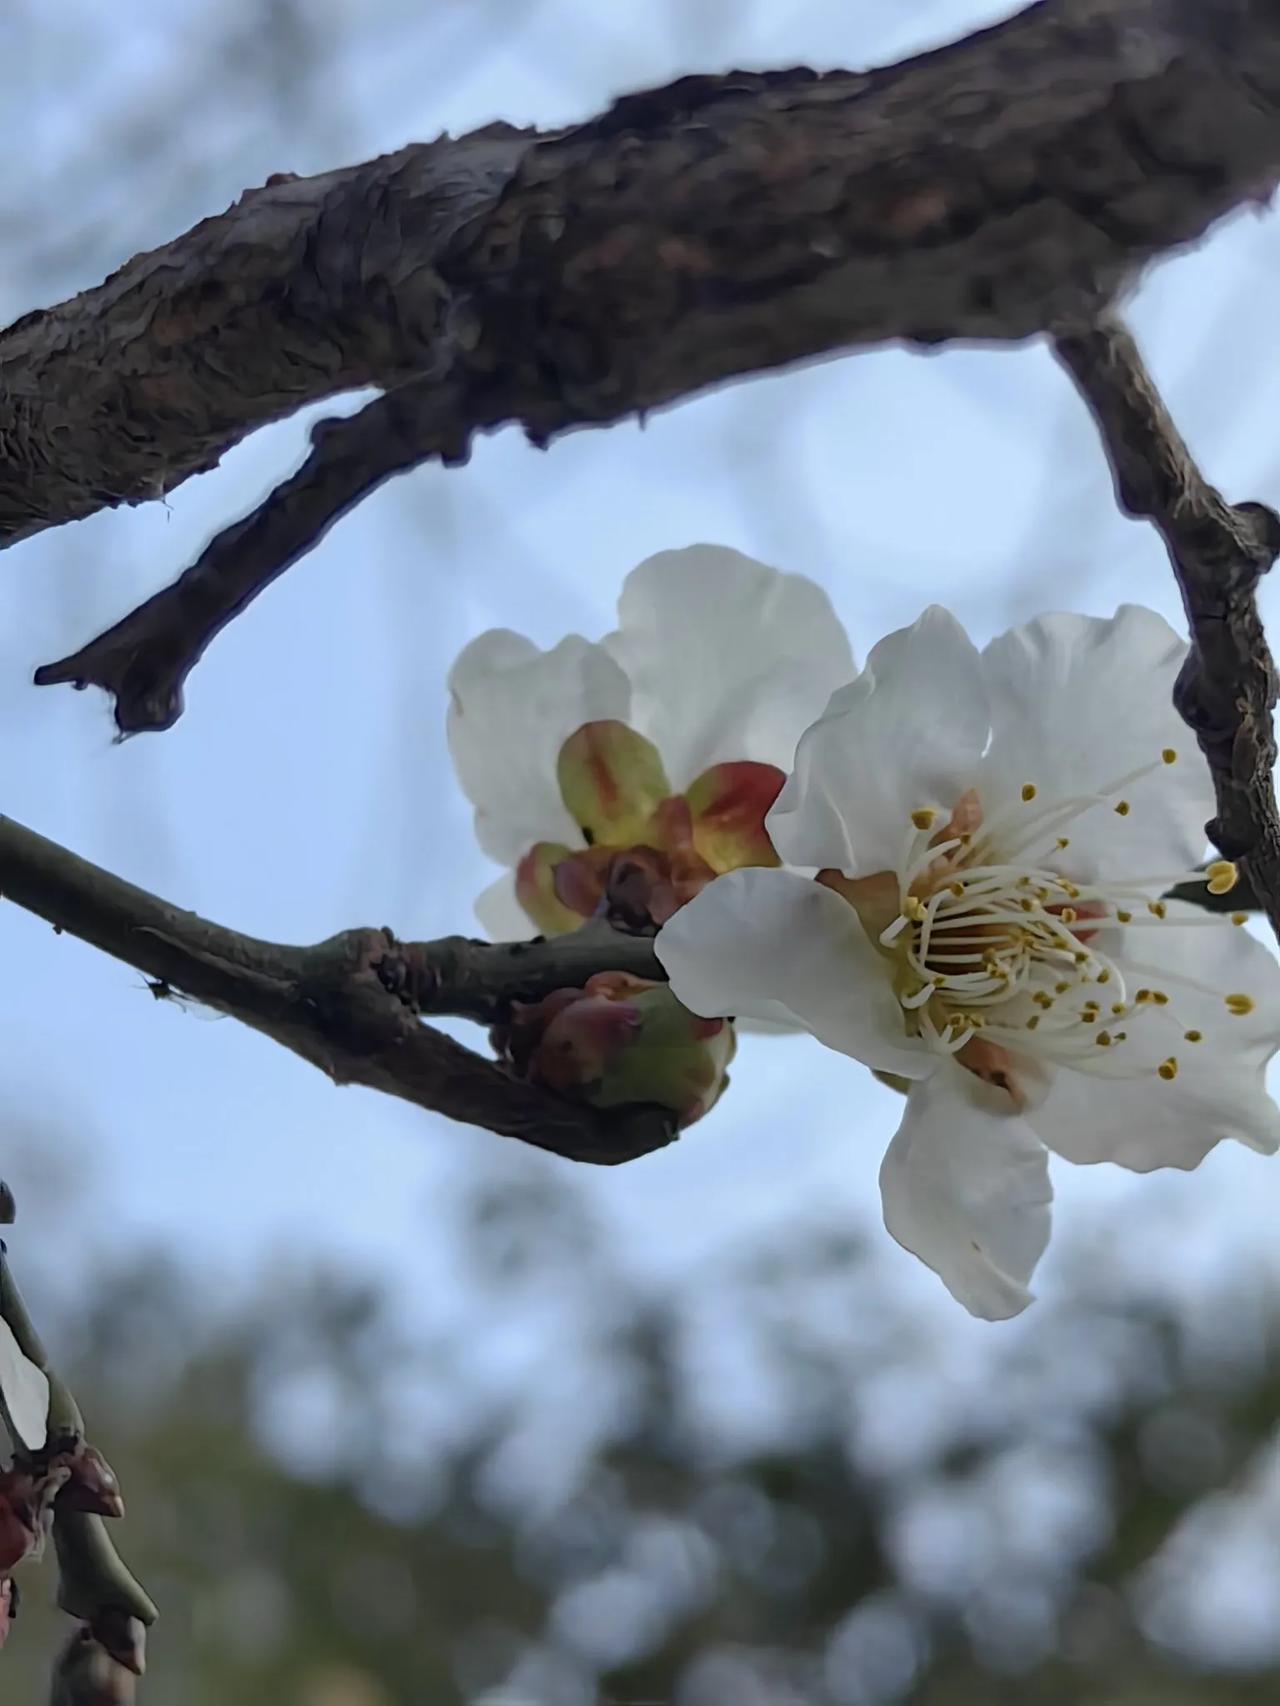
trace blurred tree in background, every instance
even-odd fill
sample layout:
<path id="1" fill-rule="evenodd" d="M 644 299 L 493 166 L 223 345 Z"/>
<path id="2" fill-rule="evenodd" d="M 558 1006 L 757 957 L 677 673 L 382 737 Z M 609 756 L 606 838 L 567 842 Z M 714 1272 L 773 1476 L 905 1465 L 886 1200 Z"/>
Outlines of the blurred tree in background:
<path id="1" fill-rule="evenodd" d="M 466 1394 L 469 1338 L 408 1335 L 393 1301 L 332 1272 L 278 1271 L 257 1276 L 260 1307 L 225 1309 L 168 1256 L 96 1275 L 60 1339 L 79 1346 L 67 1366 L 128 1493 L 127 1552 L 166 1609 L 147 1684 L 154 1699 L 194 1706 L 434 1706 L 452 1701 L 498 1706 L 878 1706 L 882 1702 L 1202 1706 L 1273 1699 L 1280 1677 L 1275 1628 L 1245 1638 L 1224 1604 L 1233 1573 L 1273 1550 L 1280 1301 L 1223 1294 L 1193 1322 L 1106 1287 L 1050 1311 L 992 1368 L 990 1402 L 966 1415 L 939 1393 L 912 1328 L 847 1239 L 760 1250 L 717 1280 L 714 1321 L 698 1299 L 653 1301 L 635 1292 L 569 1192 L 509 1179 L 478 1192 L 457 1228 L 466 1284 L 497 1330 L 532 1295 L 568 1287 L 594 1300 L 585 1336 L 569 1340 L 526 1406 L 478 1407 Z M 49 1647 L 44 1583 L 33 1572 L 6 1665 L 6 1699 L 38 1699 Z M 738 1391 L 757 1389 L 749 1431 L 716 1408 L 717 1371 Z M 896 1439 L 882 1429 L 890 1392 L 904 1426 Z M 467 1426 L 434 1433 L 429 1418 L 457 1419 L 456 1394 Z"/>

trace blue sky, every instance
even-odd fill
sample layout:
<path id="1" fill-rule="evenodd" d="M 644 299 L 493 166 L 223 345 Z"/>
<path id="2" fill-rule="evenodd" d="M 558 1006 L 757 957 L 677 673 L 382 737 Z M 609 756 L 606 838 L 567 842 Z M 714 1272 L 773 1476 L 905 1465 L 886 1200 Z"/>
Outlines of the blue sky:
<path id="1" fill-rule="evenodd" d="M 493 874 L 475 847 L 444 744 L 445 673 L 460 646 L 488 625 L 512 626 L 549 645 L 566 631 L 603 632 L 624 572 L 649 552 L 703 538 L 729 543 L 826 585 L 861 657 L 876 638 L 939 599 L 980 639 L 1044 607 L 1107 613 L 1129 598 L 1181 619 L 1158 541 L 1117 514 L 1099 447 L 1081 407 L 1043 348 L 910 354 L 890 349 L 738 386 L 634 425 L 575 435 L 540 454 L 509 432 L 480 444 L 466 470 L 416 472 L 370 500 L 216 643 L 194 677 L 176 731 L 115 747 L 103 699 L 29 686 L 32 668 L 72 649 L 181 570 L 215 529 L 251 507 L 303 454 L 307 419 L 263 432 L 161 506 L 102 515 L 7 552 L 0 581 L 0 712 L 5 812 L 177 902 L 259 935 L 307 942 L 349 925 L 389 923 L 406 937 L 469 929 L 471 900 Z M 604 28 L 585 0 L 497 5 L 326 4 L 303 78 L 206 55 L 229 14 L 193 3 L 157 13 L 135 0 L 110 9 L 68 2 L 54 22 L 40 7 L 5 21 L 26 74 L 0 122 L 31 146 L 32 176 L 0 199 L 0 229 L 14 264 L 0 282 L 2 319 L 96 281 L 137 247 L 162 241 L 277 170 L 316 171 L 497 117 L 548 124 L 590 114 L 617 92 L 687 72 L 769 63 L 871 64 L 990 20 L 1003 8 L 963 4 L 656 4 Z M 566 1166 L 324 1078 L 234 1023 L 153 1002 L 137 975 L 8 907 L 0 909 L 2 1098 L 18 1148 L 34 1133 L 74 1162 L 77 1238 L 110 1247 L 171 1240 L 228 1284 L 263 1261 L 323 1250 L 390 1276 L 407 1298 L 449 1285 L 448 1245 L 432 1236 L 476 1172 Z M 747 1039 L 730 1096 L 675 1148 L 619 1171 L 574 1175 L 639 1274 L 677 1282 L 778 1227 L 878 1221 L 876 1171 L 899 1104 L 856 1067 L 804 1040 Z M 1137 330 L 1185 434 L 1228 495 L 1277 501 L 1280 364 L 1270 359 L 1280 227 L 1270 213 L 1235 218 L 1201 250 L 1156 268 L 1131 304 Z M 1191 1179 L 1058 1168 L 1058 1241 L 1040 1271 L 1047 1291 L 1102 1217 L 1125 1228 L 1123 1259 L 1190 1290 L 1245 1248 L 1267 1263 L 1280 1201 L 1278 1164 L 1224 1147 Z M 885 1272 L 959 1353 L 1007 1330 L 971 1325 L 929 1276 L 880 1234 Z M 40 1184 L 29 1163 L 17 1246 L 39 1239 Z M 531 1320 L 522 1356 L 550 1329 Z"/>

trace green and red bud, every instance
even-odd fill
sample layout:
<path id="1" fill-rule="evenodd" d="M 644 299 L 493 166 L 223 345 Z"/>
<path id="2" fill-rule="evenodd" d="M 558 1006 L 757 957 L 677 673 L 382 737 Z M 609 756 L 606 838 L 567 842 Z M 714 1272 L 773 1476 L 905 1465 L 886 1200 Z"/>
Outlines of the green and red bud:
<path id="1" fill-rule="evenodd" d="M 665 984 L 650 982 L 619 972 L 601 972 L 588 979 L 583 989 L 560 989 L 535 1004 L 515 1004 L 510 1022 L 493 1030 L 494 1047 L 514 1075 L 561 1094 L 603 1108 L 650 1103 L 671 1109 L 682 1127 L 691 1124 L 713 1106 L 727 1081 L 726 1071 L 736 1045 L 730 1021 L 700 1018 L 681 1006 Z"/>

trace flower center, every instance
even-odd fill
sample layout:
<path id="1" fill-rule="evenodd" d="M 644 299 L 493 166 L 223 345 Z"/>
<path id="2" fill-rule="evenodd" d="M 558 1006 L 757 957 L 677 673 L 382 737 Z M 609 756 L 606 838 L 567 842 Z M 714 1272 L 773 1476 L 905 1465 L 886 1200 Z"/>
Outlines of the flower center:
<path id="1" fill-rule="evenodd" d="M 1170 748 L 1159 759 L 1095 794 L 1040 804 L 1037 786 L 1026 783 L 1019 802 L 986 820 L 976 791 L 963 794 L 949 814 L 932 804 L 912 811 L 897 869 L 859 880 L 824 871 L 818 877 L 855 905 L 871 938 L 888 958 L 907 1030 L 969 1069 L 1024 1101 L 1028 1066 L 1036 1060 L 1115 1077 L 1150 1072 L 1169 1082 L 1178 1074 L 1176 1051 L 1154 1066 L 1124 1059 L 1132 1027 L 1158 1011 L 1177 1017 L 1169 984 L 1221 999 L 1228 1015 L 1243 1016 L 1255 1005 L 1244 992 L 1222 996 L 1191 979 L 1146 967 L 1130 953 L 1130 933 L 1141 927 L 1231 926 L 1245 923 L 1245 913 L 1183 919 L 1159 895 L 1178 882 L 1202 881 L 1213 894 L 1227 893 L 1237 879 L 1234 865 L 1222 860 L 1201 871 L 1136 875 L 1121 881 L 1074 880 L 1058 869 L 1072 842 L 1064 830 L 1084 813 L 1102 808 L 1127 818 L 1132 810 L 1124 790 L 1177 759 Z M 1183 1028 L 1184 1042 L 1199 1043 L 1200 1030 Z"/>
<path id="2" fill-rule="evenodd" d="M 706 769 L 680 793 L 672 791 L 661 756 L 652 742 L 622 721 L 604 720 L 581 725 L 563 744 L 557 758 L 557 783 L 564 806 L 582 834 L 582 847 L 540 841 L 527 850 L 516 866 L 516 894 L 527 916 L 547 935 L 575 930 L 585 919 L 604 914 L 620 929 L 653 932 L 719 873 L 745 865 L 776 865 L 780 862 L 763 825 L 785 779 L 775 766 L 752 761 L 726 761 Z"/>

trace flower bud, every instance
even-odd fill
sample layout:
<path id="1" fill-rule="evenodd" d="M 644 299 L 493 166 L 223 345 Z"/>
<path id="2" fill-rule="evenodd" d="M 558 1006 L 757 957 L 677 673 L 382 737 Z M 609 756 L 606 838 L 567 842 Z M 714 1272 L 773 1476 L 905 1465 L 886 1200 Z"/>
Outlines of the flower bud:
<path id="1" fill-rule="evenodd" d="M 726 1069 L 735 1049 L 734 1029 L 728 1020 L 699 1018 L 681 1005 L 665 984 L 649 982 L 620 972 L 601 972 L 590 978 L 582 989 L 561 989 L 534 1004 L 514 1004 L 511 1021 L 493 1031 L 494 1046 L 516 1076 L 601 1108 L 652 1102 L 672 1110 L 683 1128 L 713 1107 L 727 1080 Z"/>

